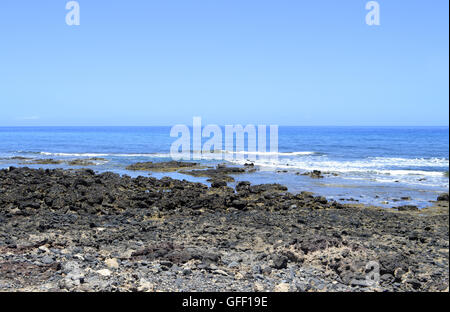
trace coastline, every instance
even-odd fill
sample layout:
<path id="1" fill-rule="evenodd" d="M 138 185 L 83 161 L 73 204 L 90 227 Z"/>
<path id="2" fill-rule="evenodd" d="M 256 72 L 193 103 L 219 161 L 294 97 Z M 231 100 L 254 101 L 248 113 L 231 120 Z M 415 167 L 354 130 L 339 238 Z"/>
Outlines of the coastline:
<path id="1" fill-rule="evenodd" d="M 78 170 L 11 168 L 0 170 L 0 291 L 270 291 L 448 291 L 449 246 L 448 233 L 448 195 L 435 203 L 434 207 L 418 210 L 406 207 L 401 211 L 357 204 L 342 204 L 306 192 L 293 194 L 280 184 L 254 185 L 240 181 L 234 189 L 218 182 L 209 187 L 203 184 L 168 178 L 139 177 L 133 178 L 112 173 L 97 174 L 88 168 Z M 380 282 L 376 285 L 366 285 L 366 264 L 372 261 L 379 264 Z"/>
<path id="2" fill-rule="evenodd" d="M 280 126 L 278 156 L 273 162 L 258 151 L 256 161 L 241 152 L 237 154 L 215 148 L 213 155 L 204 154 L 201 160 L 196 160 L 188 153 L 183 161 L 194 161 L 205 167 L 216 166 L 224 161 L 231 166 L 241 166 L 250 161 L 255 164 L 256 173 L 234 175 L 235 181 L 228 184 L 233 187 L 240 181 L 249 181 L 253 184 L 263 184 L 275 181 L 288 187 L 290 192 L 308 191 L 342 202 L 374 205 L 387 208 L 405 205 L 415 205 L 420 209 L 428 206 L 441 193 L 449 191 L 447 173 L 449 164 L 448 151 L 448 128 L 422 127 L 393 128 L 379 127 L 368 128 L 354 127 L 286 127 Z M 161 178 L 165 176 L 209 184 L 206 177 L 187 175 L 178 171 L 164 172 L 156 170 L 141 173 L 125 169 L 135 163 L 156 162 L 166 162 L 173 159 L 168 151 L 175 138 L 169 137 L 170 127 L 56 127 L 0 128 L 0 168 L 16 166 L 74 169 L 87 167 L 99 172 L 114 172 L 135 177 L 141 174 Z M 321 174 L 314 175 L 314 170 L 321 171 Z M 46 161 L 50 164 L 38 164 Z M 227 159 L 232 155 L 234 160 Z"/>
<path id="3" fill-rule="evenodd" d="M 249 160 L 242 162 L 201 160 L 197 161 L 173 161 L 162 154 L 114 154 L 115 156 L 108 154 L 73 154 L 22 152 L 15 156 L 0 157 L 0 168 L 19 167 L 59 169 L 65 169 L 70 170 L 84 168 L 89 168 L 97 172 L 112 172 L 126 176 L 137 177 L 141 175 L 159 178 L 166 177 L 211 185 L 211 180 L 216 176 L 234 188 L 240 181 L 248 181 L 254 184 L 277 183 L 285 185 L 291 193 L 298 193 L 306 191 L 325 196 L 329 199 L 343 203 L 358 204 L 388 208 L 395 208 L 401 206 L 412 205 L 421 209 L 432 206 L 433 202 L 440 193 L 448 193 L 448 179 L 443 172 L 438 174 L 441 178 L 437 185 L 429 185 L 430 181 L 422 176 L 415 176 L 413 171 L 406 171 L 412 184 L 398 182 L 393 180 L 395 176 L 389 177 L 388 181 L 384 181 L 385 177 L 380 176 L 381 182 L 365 177 L 352 178 L 339 171 L 307 170 L 296 169 L 288 165 L 285 169 L 267 168 Z M 224 175 L 220 174 L 220 170 L 229 172 Z M 224 167 L 218 171 L 218 167 Z M 414 160 L 420 162 L 425 160 Z"/>

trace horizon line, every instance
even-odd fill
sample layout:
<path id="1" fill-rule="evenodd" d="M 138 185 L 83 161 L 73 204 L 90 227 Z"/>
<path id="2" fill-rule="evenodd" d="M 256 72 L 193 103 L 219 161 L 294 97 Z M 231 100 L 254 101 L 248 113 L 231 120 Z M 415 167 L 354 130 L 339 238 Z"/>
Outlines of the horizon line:
<path id="1" fill-rule="evenodd" d="M 21 128 L 44 127 L 52 128 L 59 127 L 79 127 L 77 128 L 84 127 L 118 127 L 172 127 L 183 123 L 177 123 L 172 125 L 4 125 L 6 126 L 0 125 L 0 128 Z M 276 125 L 279 127 L 399 127 L 397 128 L 406 127 L 450 127 L 447 123 L 447 125 L 279 125 L 272 123 L 267 123 L 266 126 L 272 125 Z M 239 125 L 239 123 L 234 124 L 213 124 L 218 126 L 223 127 L 227 125 Z M 256 123 L 248 123 L 244 125 L 261 125 Z M 187 125 L 188 127 L 192 127 L 192 125 Z M 210 123 L 205 123 L 206 126 Z"/>

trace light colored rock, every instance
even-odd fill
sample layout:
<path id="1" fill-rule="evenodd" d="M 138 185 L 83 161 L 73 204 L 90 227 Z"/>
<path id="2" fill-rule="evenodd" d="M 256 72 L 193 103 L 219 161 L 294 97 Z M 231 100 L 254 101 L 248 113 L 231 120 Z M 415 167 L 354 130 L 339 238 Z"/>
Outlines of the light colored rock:
<path id="1" fill-rule="evenodd" d="M 105 259 L 109 258 L 111 257 L 111 253 L 109 251 L 105 250 L 100 250 L 98 253 Z"/>
<path id="2" fill-rule="evenodd" d="M 51 251 L 44 245 L 37 248 L 42 252 L 48 253 Z"/>
<path id="3" fill-rule="evenodd" d="M 129 259 L 130 259 L 132 254 L 135 251 L 131 249 L 129 250 L 127 250 L 123 252 L 119 255 L 119 258 L 124 260 Z"/>
<path id="4" fill-rule="evenodd" d="M 235 274 L 235 279 L 238 280 L 242 280 L 244 277 L 242 273 L 238 272 Z"/>
<path id="5" fill-rule="evenodd" d="M 254 285 L 254 291 L 259 292 L 263 292 L 264 290 L 264 285 L 258 282 L 257 281 Z"/>
<path id="6" fill-rule="evenodd" d="M 77 262 L 73 261 L 69 261 L 63 264 L 63 270 L 67 273 L 71 272 L 72 271 L 78 271 L 80 270 L 80 266 Z"/>
<path id="7" fill-rule="evenodd" d="M 240 267 L 239 266 L 239 263 L 235 261 L 232 261 L 232 262 L 228 264 L 228 268 L 233 268 L 231 269 L 236 268 Z"/>
<path id="8" fill-rule="evenodd" d="M 111 275 L 111 271 L 107 269 L 100 269 L 102 270 L 98 270 L 97 273 L 102 276 L 105 277 L 109 277 Z"/>
<path id="9" fill-rule="evenodd" d="M 222 270 L 218 269 L 213 272 L 216 274 L 222 275 L 224 276 L 228 276 L 228 273 Z"/>
<path id="10" fill-rule="evenodd" d="M 274 289 L 274 292 L 288 292 L 290 288 L 290 285 L 287 283 L 281 283 L 277 285 L 276 285 Z"/>
<path id="11" fill-rule="evenodd" d="M 140 292 L 153 292 L 154 290 L 154 285 L 148 281 L 144 279 L 141 279 L 139 283 L 139 286 L 137 290 Z"/>
<path id="12" fill-rule="evenodd" d="M 118 269 L 119 268 L 119 264 L 116 258 L 111 258 L 106 260 L 105 259 L 105 264 L 110 268 L 114 269 Z"/>
<path id="13" fill-rule="evenodd" d="M 70 290 L 74 288 L 74 287 L 78 287 L 81 283 L 81 281 L 84 277 L 85 276 L 78 263 L 74 261 L 70 261 L 63 264 L 63 270 L 65 271 L 66 275 L 59 283 L 60 288 Z"/>
<path id="14" fill-rule="evenodd" d="M 15 208 L 10 210 L 11 214 L 16 215 L 14 214 L 18 214 L 22 211 L 18 208 Z"/>

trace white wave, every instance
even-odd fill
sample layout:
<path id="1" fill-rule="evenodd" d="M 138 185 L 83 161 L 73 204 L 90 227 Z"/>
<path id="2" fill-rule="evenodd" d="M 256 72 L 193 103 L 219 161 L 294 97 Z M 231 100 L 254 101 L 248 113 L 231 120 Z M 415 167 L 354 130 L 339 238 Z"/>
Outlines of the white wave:
<path id="1" fill-rule="evenodd" d="M 104 157 L 109 155 L 107 154 L 89 153 L 56 153 L 44 152 L 40 152 L 39 154 L 47 156 L 52 156 L 71 157 Z"/>
<path id="2" fill-rule="evenodd" d="M 319 153 L 311 151 L 307 151 L 289 152 L 270 152 L 250 151 L 230 151 L 224 150 L 226 151 L 222 151 L 223 153 L 247 155 L 252 155 L 273 156 L 302 156 L 319 154 Z"/>
<path id="3" fill-rule="evenodd" d="M 379 183 L 388 183 L 399 182 L 405 184 L 417 186 L 436 187 L 449 189 L 449 179 L 442 178 L 442 174 L 441 176 L 428 176 L 425 178 L 418 179 L 417 177 L 411 176 L 396 176 L 388 178 L 382 177 L 378 177 L 373 180 Z"/>
<path id="4" fill-rule="evenodd" d="M 304 159 L 288 159 L 261 161 L 255 161 L 254 164 L 264 169 L 264 168 L 270 170 L 282 169 L 306 171 L 318 170 L 326 172 L 367 174 L 391 176 L 426 176 L 443 177 L 443 171 L 409 170 L 407 167 L 411 166 L 411 162 L 405 162 L 402 167 L 399 162 L 382 161 L 381 163 L 375 160 L 361 161 L 339 161 L 329 160 L 325 157 L 314 157 L 316 158 Z M 445 163 L 432 160 L 430 161 L 437 167 L 446 167 Z M 246 160 L 234 160 L 231 162 L 242 165 L 245 164 Z M 390 166 L 399 167 L 398 169 L 388 168 Z M 417 163 L 412 162 L 417 165 Z M 428 167 L 424 165 L 423 167 Z"/>
<path id="5" fill-rule="evenodd" d="M 399 176 L 423 176 L 442 177 L 444 172 L 434 171 L 414 170 L 374 170 L 373 172 L 376 174 L 382 175 Z"/>
<path id="6" fill-rule="evenodd" d="M 149 154 L 151 153 L 145 154 L 123 154 L 109 153 L 111 154 L 103 153 L 56 153 L 44 152 L 40 152 L 41 155 L 51 156 L 70 157 L 109 157 L 107 156 L 114 157 L 158 157 L 158 154 Z M 168 153 L 166 157 L 169 157 Z"/>
<path id="7" fill-rule="evenodd" d="M 330 176 L 330 178 L 357 179 L 390 184 L 398 182 L 402 184 L 420 186 L 445 188 L 449 189 L 449 179 L 445 177 L 443 171 L 410 170 L 406 168 L 393 169 L 391 168 L 382 168 L 381 166 L 359 161 L 347 162 L 332 161 L 325 159 L 321 161 L 289 161 L 283 160 L 262 162 L 262 161 L 253 162 L 263 171 L 287 170 L 290 172 L 308 172 L 314 170 L 319 170 L 323 172 L 327 172 L 338 173 L 338 177 Z M 242 160 L 237 160 L 232 163 L 243 165 L 246 162 Z"/>
<path id="8" fill-rule="evenodd" d="M 209 158 L 210 156 L 215 157 L 220 157 L 224 154 L 247 155 L 273 156 L 303 156 L 319 154 L 320 153 L 307 151 L 301 152 L 271 152 L 249 151 L 237 151 L 219 150 L 214 151 L 209 151 L 197 152 L 193 151 L 186 153 L 182 154 L 183 156 L 190 157 L 195 154 L 201 154 L 202 158 L 204 157 Z M 165 154 L 159 153 L 151 155 L 156 157 L 160 156 L 161 157 L 168 157 L 172 156 L 169 153 Z"/>
<path id="9" fill-rule="evenodd" d="M 331 160 L 327 156 L 323 155 L 310 157 L 319 153 L 311 151 L 283 152 L 268 152 L 228 151 L 220 151 L 208 152 L 199 154 L 190 152 L 175 155 L 182 159 L 191 159 L 198 154 L 201 159 L 210 159 L 225 160 L 240 164 L 244 164 L 249 161 L 242 157 L 237 157 L 233 160 L 223 154 L 250 155 L 268 156 L 251 161 L 256 165 L 269 168 L 287 168 L 303 170 L 316 170 L 342 172 L 366 172 L 371 171 L 379 174 L 416 175 L 433 175 L 432 171 L 418 170 L 409 170 L 410 168 L 419 167 L 436 167 L 449 168 L 449 160 L 445 158 L 415 158 L 371 157 L 362 160 L 346 161 Z M 115 153 L 62 153 L 40 152 L 41 155 L 67 157 L 138 157 L 161 158 L 171 158 L 171 153 L 129 153 L 125 154 Z M 289 158 L 279 158 L 275 156 L 293 156 Z M 442 174 L 440 171 L 433 174 L 435 175 Z"/>
<path id="10" fill-rule="evenodd" d="M 137 157 L 160 158 L 170 158 L 173 156 L 169 153 L 131 153 L 127 154 L 113 153 L 60 153 L 44 152 L 40 152 L 39 155 L 62 157 Z M 199 154 L 200 159 L 209 160 L 226 160 L 227 158 L 224 154 L 248 155 L 248 156 L 252 155 L 267 156 L 271 157 L 278 156 L 304 156 L 317 154 L 314 152 L 290 152 L 286 153 L 272 152 L 248 152 L 244 151 L 240 152 L 220 151 L 215 151 L 213 152 L 204 152 Z M 192 159 L 197 154 L 193 152 L 184 153 L 176 154 L 177 157 L 181 159 Z"/>
<path id="11" fill-rule="evenodd" d="M 384 166 L 394 166 L 417 167 L 449 167 L 449 159 L 443 158 L 401 158 L 379 157 L 370 157 L 369 160 L 373 163 Z"/>

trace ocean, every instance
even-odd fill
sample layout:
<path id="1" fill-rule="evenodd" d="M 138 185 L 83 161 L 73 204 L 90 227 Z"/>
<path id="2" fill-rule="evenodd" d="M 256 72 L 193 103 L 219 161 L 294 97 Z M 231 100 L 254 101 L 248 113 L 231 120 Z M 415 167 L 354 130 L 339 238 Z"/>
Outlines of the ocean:
<path id="1" fill-rule="evenodd" d="M 425 207 L 441 193 L 449 191 L 449 127 L 286 127 L 280 126 L 278 132 L 278 160 L 257 159 L 254 163 L 259 170 L 257 172 L 234 176 L 237 181 L 249 181 L 256 184 L 265 183 L 279 183 L 287 186 L 291 192 L 310 191 L 339 201 L 391 207 L 409 204 Z M 15 157 L 61 159 L 66 160 L 97 157 L 96 164 L 90 168 L 100 172 L 111 171 L 132 176 L 149 175 L 156 177 L 169 176 L 175 178 L 208 183 L 205 178 L 197 178 L 177 173 L 128 172 L 125 167 L 135 162 L 150 161 L 170 161 L 170 145 L 177 139 L 170 136 L 170 127 L 0 127 L 0 169 L 12 166 L 26 166 L 34 168 L 77 168 L 67 164 L 53 165 L 33 165 L 22 159 L 11 159 Z M 326 172 L 321 179 L 314 179 L 300 174 L 314 170 Z M 205 159 L 199 162 L 211 165 L 224 161 Z M 243 164 L 242 160 L 230 161 L 230 163 Z"/>

